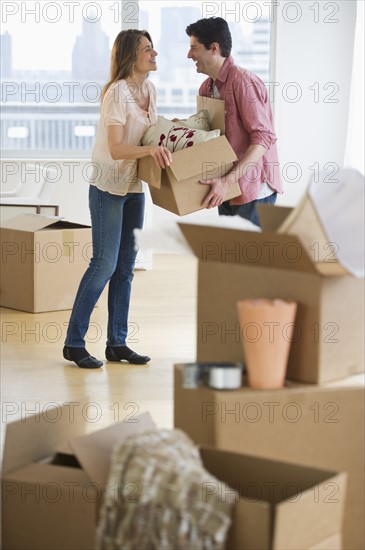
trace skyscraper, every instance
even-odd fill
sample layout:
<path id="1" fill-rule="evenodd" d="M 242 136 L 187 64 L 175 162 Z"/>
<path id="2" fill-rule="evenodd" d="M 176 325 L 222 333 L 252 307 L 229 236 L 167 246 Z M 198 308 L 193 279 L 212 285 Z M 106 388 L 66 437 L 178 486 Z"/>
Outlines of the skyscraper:
<path id="1" fill-rule="evenodd" d="M 111 52 L 109 44 L 109 38 L 105 32 L 101 29 L 100 21 L 92 22 L 84 20 L 83 25 L 82 34 L 77 37 L 72 54 L 72 77 L 79 80 L 101 82 L 105 83 L 109 78 L 110 64 L 110 56 Z"/>
<path id="2" fill-rule="evenodd" d="M 10 34 L 6 31 L 5 33 L 0 35 L 0 55 L 1 53 L 0 62 L 0 69 L 2 78 L 8 78 L 12 76 L 12 38 Z"/>
<path id="3" fill-rule="evenodd" d="M 162 81 L 170 82 L 181 79 L 182 75 L 180 71 L 184 71 L 184 78 L 194 77 L 194 71 L 192 67 L 191 61 L 187 59 L 187 53 L 189 49 L 189 38 L 186 34 L 185 29 L 191 23 L 199 19 L 200 15 L 199 9 L 191 7 L 168 7 L 161 9 L 161 37 L 158 44 L 159 57 L 158 61 L 159 67 L 159 75 Z"/>

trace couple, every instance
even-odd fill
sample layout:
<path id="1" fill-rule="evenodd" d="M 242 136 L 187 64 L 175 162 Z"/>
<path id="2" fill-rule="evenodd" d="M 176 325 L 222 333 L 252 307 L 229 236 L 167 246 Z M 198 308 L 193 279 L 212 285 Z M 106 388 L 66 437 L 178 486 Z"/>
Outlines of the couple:
<path id="1" fill-rule="evenodd" d="M 149 72 L 157 70 L 156 53 L 148 31 L 127 30 L 120 33 L 113 44 L 110 80 L 103 89 L 100 121 L 91 160 L 102 169 L 90 186 L 89 198 L 92 226 L 93 254 L 90 264 L 82 279 L 75 299 L 63 352 L 64 358 L 75 363 L 82 368 L 100 368 L 104 363 L 91 356 L 85 348 L 85 337 L 93 310 L 108 281 L 108 316 L 106 360 L 118 362 L 125 361 L 135 364 L 147 364 L 151 357 L 137 354 L 126 345 L 130 296 L 136 256 L 133 232 L 134 228 L 142 228 L 144 213 L 144 194 L 136 173 L 137 159 L 150 155 L 159 167 L 166 168 L 172 161 L 171 152 L 164 146 L 140 146 L 141 139 L 146 129 L 157 121 L 155 86 L 147 78 Z M 220 215 L 238 215 L 258 225 L 256 206 L 258 202 L 275 203 L 277 192 L 282 192 L 271 109 L 265 85 L 257 76 L 236 66 L 230 54 L 232 42 L 228 24 L 220 17 L 200 20 L 188 26 L 186 32 L 190 39 L 188 57 L 195 62 L 197 72 L 209 75 L 199 89 L 199 95 L 218 98 L 225 100 L 226 118 L 226 136 L 239 160 L 225 178 L 216 178 L 204 181 L 210 187 L 203 204 L 207 208 L 218 207 Z M 225 191 L 230 182 L 239 180 L 242 195 L 228 202 L 224 202 Z"/>

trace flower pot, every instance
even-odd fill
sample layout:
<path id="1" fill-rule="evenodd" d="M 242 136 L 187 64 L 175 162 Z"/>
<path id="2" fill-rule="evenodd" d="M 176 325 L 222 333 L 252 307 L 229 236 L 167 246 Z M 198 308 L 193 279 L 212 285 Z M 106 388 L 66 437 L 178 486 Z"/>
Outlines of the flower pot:
<path id="1" fill-rule="evenodd" d="M 237 302 L 238 312 L 240 323 L 241 335 L 249 386 L 256 389 L 272 389 L 284 387 L 288 359 L 293 332 L 297 306 L 297 302 L 278 299 L 251 299 Z"/>

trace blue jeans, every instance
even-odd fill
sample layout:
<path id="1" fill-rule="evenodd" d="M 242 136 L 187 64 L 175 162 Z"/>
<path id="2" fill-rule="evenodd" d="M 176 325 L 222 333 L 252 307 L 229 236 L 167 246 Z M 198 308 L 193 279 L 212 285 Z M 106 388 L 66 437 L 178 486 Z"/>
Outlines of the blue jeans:
<path id="1" fill-rule="evenodd" d="M 275 204 L 277 196 L 276 192 L 263 199 L 258 199 L 242 205 L 230 205 L 228 201 L 223 202 L 221 206 L 218 207 L 219 215 L 223 215 L 230 216 L 238 215 L 243 218 L 247 219 L 258 226 L 260 226 L 256 205 L 264 203 L 271 204 Z"/>
<path id="2" fill-rule="evenodd" d="M 89 192 L 89 204 L 92 226 L 93 255 L 88 268 L 81 281 L 75 300 L 66 337 L 65 344 L 71 347 L 85 347 L 85 336 L 89 326 L 91 314 L 105 286 L 109 281 L 108 300 L 108 314 L 107 345 L 114 346 L 125 345 L 128 331 L 128 316 L 132 282 L 134 274 L 134 267 L 137 253 L 135 246 L 133 231 L 136 228 L 142 228 L 144 215 L 144 193 L 130 193 L 124 196 L 114 195 L 100 190 L 91 184 Z"/>

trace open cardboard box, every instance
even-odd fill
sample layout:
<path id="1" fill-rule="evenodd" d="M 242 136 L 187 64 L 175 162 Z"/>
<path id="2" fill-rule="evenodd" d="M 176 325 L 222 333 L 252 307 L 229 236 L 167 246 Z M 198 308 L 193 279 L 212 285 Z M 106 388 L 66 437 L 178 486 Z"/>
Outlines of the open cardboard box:
<path id="1" fill-rule="evenodd" d="M 341 550 L 341 535 L 346 488 L 346 473 L 338 473 L 290 464 L 283 462 L 209 448 L 201 447 L 200 452 L 205 467 L 210 473 L 230 487 L 236 490 L 240 497 L 235 500 L 231 527 L 229 531 L 225 546 L 227 550 L 304 550 L 324 547 L 328 550 Z M 202 487 L 202 497 L 211 492 L 219 490 L 218 486 Z M 336 494 L 336 498 L 330 499 L 329 486 Z M 228 490 L 221 498 L 230 498 L 231 494 Z"/>
<path id="2" fill-rule="evenodd" d="M 30 416 L 7 425 L 2 476 L 2 538 L 4 550 L 89 550 L 94 548 L 96 527 L 102 496 L 108 480 L 111 453 L 115 444 L 120 443 L 129 435 L 155 428 L 155 424 L 147 413 L 132 419 L 135 421 L 116 423 L 107 428 L 85 435 L 88 424 L 82 416 L 82 406 L 75 407 L 60 407 L 53 409 L 47 409 L 46 413 Z"/>
<path id="3" fill-rule="evenodd" d="M 73 304 L 79 283 L 89 263 L 89 257 L 91 253 L 91 227 L 66 221 L 61 218 L 36 214 L 21 214 L 2 223 L 0 230 L 2 251 L 1 260 L 1 287 L 0 300 L 1 306 L 31 312 L 41 312 L 71 309 Z"/>
<path id="4" fill-rule="evenodd" d="M 198 445 L 204 446 L 211 445 L 218 449 L 327 470 L 348 473 L 347 492 L 343 529 L 343 548 L 347 550 L 362 550 L 365 546 L 364 519 L 365 515 L 364 474 L 365 395 L 362 387 L 327 384 L 323 387 L 293 384 L 278 390 L 254 390 L 246 386 L 238 390 L 221 391 L 203 387 L 188 389 L 183 387 L 183 365 L 175 365 L 174 382 L 174 427 L 182 430 Z M 330 482 L 327 487 L 327 497 L 332 501 L 337 499 L 337 487 Z M 339 544 L 333 547 L 328 541 L 317 548 L 342 548 Z M 312 521 L 321 525 L 321 517 Z M 304 512 L 296 519 L 305 518 Z M 327 535 L 323 533 L 324 542 Z"/>
<path id="5" fill-rule="evenodd" d="M 318 261 L 297 235 L 276 232 L 290 213 L 292 209 L 272 206 L 260 209 L 263 232 L 257 232 L 179 223 L 179 227 L 198 260 L 197 351 L 197 362 L 225 361 L 235 362 L 244 360 L 243 344 L 244 334 L 240 327 L 237 309 L 237 301 L 245 299 L 264 298 L 274 299 L 278 298 L 296 301 L 298 306 L 288 363 L 287 378 L 306 383 L 318 383 L 339 379 L 364 371 L 364 280 L 353 276 L 342 266 L 340 261 Z"/>
<path id="6" fill-rule="evenodd" d="M 157 167 L 154 160 L 150 157 L 141 158 L 138 162 L 138 177 L 149 184 L 152 200 L 154 204 L 181 216 L 203 209 L 202 203 L 209 191 L 209 187 L 199 183 L 200 180 L 223 176 L 232 169 L 233 163 L 237 158 L 232 148 L 224 135 L 224 102 L 216 99 L 197 97 L 197 110 L 206 109 L 210 114 L 212 129 L 220 129 L 222 135 L 218 138 L 172 153 L 173 162 L 165 170 Z M 241 192 L 237 181 L 229 187 L 225 200 L 239 196 Z"/>
<path id="7" fill-rule="evenodd" d="M 156 428 L 148 414 L 139 415 L 133 423 L 121 422 L 85 436 L 86 423 L 82 416 L 83 408 L 57 407 L 7 425 L 2 480 L 2 529 L 4 550 L 89 550 L 94 547 L 99 507 L 108 479 L 111 452 L 115 444 L 120 443 L 129 435 Z M 317 544 L 324 539 L 340 541 L 341 524 L 346 483 L 345 474 L 260 459 L 201 446 L 200 451 L 205 468 L 220 481 L 237 491 L 240 495 L 234 504 L 232 525 L 229 531 L 226 548 L 230 550 L 257 549 L 288 549 L 321 548 Z M 224 490 L 220 482 L 202 488 L 202 501 L 213 491 Z M 336 489 L 336 499 L 329 500 L 328 486 Z M 231 498 L 229 490 L 221 498 Z M 336 550 L 340 546 L 325 546 Z"/>

